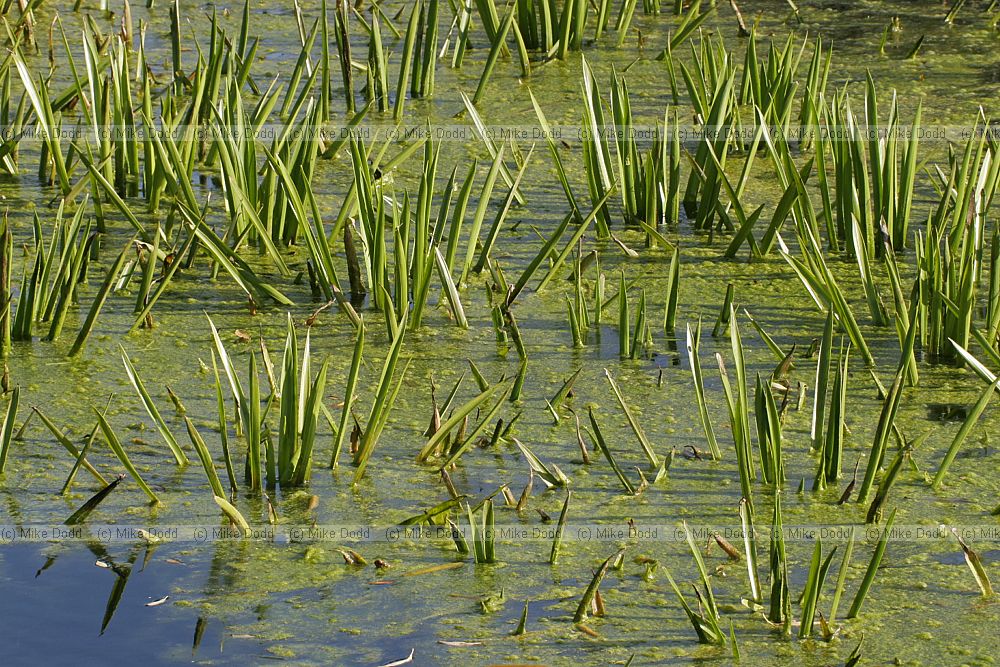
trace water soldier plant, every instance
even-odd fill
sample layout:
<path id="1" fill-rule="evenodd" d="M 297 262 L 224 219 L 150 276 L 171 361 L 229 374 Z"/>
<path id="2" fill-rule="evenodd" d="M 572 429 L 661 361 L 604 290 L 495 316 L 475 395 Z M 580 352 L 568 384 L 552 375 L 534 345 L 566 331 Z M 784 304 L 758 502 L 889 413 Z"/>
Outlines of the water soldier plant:
<path id="1" fill-rule="evenodd" d="M 231 645 L 250 637 L 281 657 L 286 639 L 340 648 L 400 632 L 419 646 L 394 664 L 459 661 L 458 650 L 476 645 L 490 658 L 568 661 L 595 639 L 622 664 L 671 642 L 698 641 L 707 660 L 761 661 L 780 640 L 793 661 L 823 645 L 824 660 L 858 664 L 865 632 L 870 660 L 912 659 L 897 597 L 943 605 L 947 634 L 971 612 L 988 628 L 996 610 L 966 603 L 992 594 L 989 541 L 953 533 L 975 583 L 917 558 L 896 561 L 894 525 L 981 524 L 996 503 L 991 444 L 968 444 L 991 430 L 1000 356 L 1000 237 L 992 205 L 1000 180 L 995 127 L 985 106 L 960 141 L 937 141 L 924 130 L 954 118 L 935 98 L 886 76 L 886 63 L 839 51 L 872 47 L 837 39 L 814 7 L 760 5 L 746 20 L 736 3 L 582 0 L 476 0 L 221 6 L 196 17 L 182 3 L 60 6 L 35 0 L 4 5 L 6 53 L 0 64 L 0 193 L 9 204 L 0 223 L 1 484 L 12 526 L 54 519 L 81 531 L 111 524 L 193 522 L 230 528 L 242 545 L 216 544 L 209 560 L 142 536 L 132 544 L 52 544 L 53 559 L 82 546 L 115 575 L 100 631 L 108 631 L 132 572 L 172 559 L 190 568 L 168 577 L 177 619 L 197 607 L 196 652 L 207 624 L 224 618 Z M 380 618 L 384 626 L 309 638 L 316 601 L 303 593 L 283 621 L 265 612 L 284 592 L 315 590 L 356 619 Z M 399 539 L 326 543 L 310 531 L 335 522 L 382 528 Z M 892 69 L 935 75 L 932 51 L 950 48 L 929 29 Z M 229 606 L 237 577 L 251 582 L 238 592 L 259 616 L 251 634 Z M 474 600 L 475 618 L 451 608 L 452 630 L 443 634 L 440 613 L 449 597 Z M 958 2 L 938 22 L 959 30 L 971 13 Z M 795 530 L 818 523 L 846 530 L 799 539 Z M 204 566 L 212 589 L 199 598 L 190 581 Z M 649 540 L 670 523 L 681 541 Z M 258 541 L 262 526 L 296 539 Z M 423 596 L 416 577 L 433 576 L 435 595 Z M 877 55 L 895 57 L 890 26 Z M 917 574 L 939 578 L 920 588 L 904 583 Z M 5 611 L 23 597 L 15 577 Z M 661 600 L 660 571 L 677 601 Z M 934 637 L 936 656 L 954 648 Z M 488 637 L 514 634 L 502 649 Z"/>

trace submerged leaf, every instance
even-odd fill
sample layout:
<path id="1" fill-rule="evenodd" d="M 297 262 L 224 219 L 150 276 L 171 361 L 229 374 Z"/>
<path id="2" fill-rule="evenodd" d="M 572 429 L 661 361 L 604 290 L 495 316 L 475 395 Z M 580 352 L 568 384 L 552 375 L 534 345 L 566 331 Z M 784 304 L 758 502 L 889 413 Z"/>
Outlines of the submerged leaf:
<path id="1" fill-rule="evenodd" d="M 88 500 L 65 521 L 65 525 L 75 525 L 83 522 L 92 511 L 115 489 L 124 478 L 125 474 L 120 475 Z"/>

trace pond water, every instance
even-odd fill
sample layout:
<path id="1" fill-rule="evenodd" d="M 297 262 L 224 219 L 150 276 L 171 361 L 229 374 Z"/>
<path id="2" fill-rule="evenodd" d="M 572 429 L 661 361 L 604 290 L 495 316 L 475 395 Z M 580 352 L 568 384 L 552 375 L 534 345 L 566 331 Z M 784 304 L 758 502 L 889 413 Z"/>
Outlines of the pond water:
<path id="1" fill-rule="evenodd" d="M 849 369 L 843 477 L 824 491 L 811 491 L 817 460 L 809 445 L 816 358 L 800 356 L 822 334 L 825 318 L 782 257 L 726 259 L 726 240 L 696 232 L 685 218 L 665 235 L 681 247 L 677 329 L 668 336 L 661 327 L 671 253 L 645 246 L 641 229 L 613 230 L 638 257 L 588 233 L 585 248 L 597 248 L 611 297 L 624 270 L 633 310 L 645 289 L 653 343 L 633 360 L 619 360 L 617 306 L 609 307 L 583 347 L 574 347 L 566 312 L 574 283 L 564 279 L 536 294 L 531 283 L 514 308 L 529 361 L 520 400 L 500 408 L 505 421 L 519 415 L 511 434 L 571 479 L 567 531 L 557 563 L 550 566 L 551 532 L 567 494 L 534 479 L 532 495 L 520 512 L 496 496 L 496 524 L 513 532 L 497 540 L 495 564 L 475 564 L 447 535 L 425 536 L 395 530 L 399 523 L 450 498 L 436 467 L 416 462 L 432 412 L 431 385 L 439 403 L 464 374 L 455 406 L 477 395 L 469 361 L 490 381 L 518 375 L 518 353 L 498 347 L 487 295 L 489 272 L 473 276 L 461 292 L 468 328 L 455 327 L 436 282 L 422 326 L 406 335 L 400 357 L 410 364 L 374 454 L 357 485 L 347 451 L 331 471 L 332 428 L 321 418 L 316 457 L 307 487 L 269 489 L 267 500 L 243 488 L 233 501 L 256 533 L 248 539 L 215 539 L 226 526 L 167 388 L 177 395 L 208 445 L 225 483 L 218 425 L 209 314 L 241 374 L 263 340 L 279 370 L 288 311 L 303 342 L 307 318 L 324 304 L 301 276 L 308 255 L 302 245 L 282 250 L 293 276 L 282 278 L 266 260 L 247 250 L 246 259 L 296 304 L 289 308 L 267 303 L 251 314 L 245 294 L 222 272 L 212 281 L 207 257 L 180 272 L 152 312 L 155 327 L 132 332 L 134 296 L 112 293 L 82 354 L 68 357 L 74 336 L 14 342 L 6 365 L 20 395 L 17 428 L 36 406 L 81 447 L 103 409 L 137 469 L 162 501 L 152 506 L 129 476 L 69 536 L 33 538 L 26 527 L 57 527 L 102 487 L 81 468 L 68 493 L 59 493 L 75 462 L 37 416 L 13 443 L 0 482 L 0 622 L 5 664 L 168 663 L 230 664 L 274 660 L 297 664 L 381 665 L 413 655 L 414 664 L 626 664 L 731 664 L 732 646 L 700 645 L 667 579 L 667 570 L 695 608 L 696 561 L 677 527 L 738 529 L 741 487 L 724 390 L 713 356 L 722 353 L 733 376 L 729 335 L 710 336 L 729 284 L 733 285 L 749 380 L 772 373 L 778 360 L 742 313 L 746 307 L 782 350 L 798 350 L 788 377 L 793 389 L 782 429 L 785 475 L 781 500 L 785 526 L 856 526 L 859 531 L 833 639 L 788 637 L 740 601 L 750 595 L 746 566 L 713 545 L 704 555 L 727 635 L 731 621 L 743 664 L 842 665 L 863 637 L 863 664 L 988 665 L 1000 658 L 1000 604 L 981 597 L 957 541 L 938 525 L 979 527 L 970 545 L 998 582 L 1000 454 L 990 439 L 1000 417 L 988 406 L 937 492 L 928 483 L 985 385 L 970 369 L 920 360 L 918 386 L 904 388 L 896 424 L 911 440 L 923 435 L 892 489 L 887 507 L 897 509 L 896 525 L 939 535 L 891 540 L 859 617 L 843 620 L 877 543 L 865 523 L 867 504 L 837 502 L 858 460 L 864 470 L 883 404 L 871 374 L 856 354 Z M 894 88 L 906 123 L 920 100 L 925 125 L 971 125 L 980 106 L 989 117 L 1000 94 L 1000 51 L 982 3 L 964 8 L 950 26 L 939 2 L 800 2 L 797 20 L 787 3 L 763 2 L 741 8 L 748 23 L 759 18 L 758 44 L 820 36 L 833 51 L 829 90 L 845 86 L 862 106 L 866 69 L 886 101 Z M 542 64 L 520 78 L 516 52 L 501 58 L 478 109 L 487 123 L 536 126 L 529 87 L 553 125 L 578 125 L 582 115 L 580 54 Z M 647 16 L 639 3 L 630 34 L 618 49 L 614 32 L 583 50 L 606 94 L 612 66 L 627 77 L 636 123 L 654 124 L 673 103 L 665 64 L 655 58 L 678 21 L 669 10 Z M 492 253 L 510 280 L 521 273 L 568 210 L 547 147 L 537 144 L 521 185 L 526 204 L 512 208 Z M 31 244 L 34 214 L 50 230 L 60 193 L 36 179 L 39 145 L 25 140 L 19 154 L 20 173 L 0 181 L 14 239 L 14 282 L 33 259 L 20 249 Z M 510 437 L 489 447 L 472 446 L 449 473 L 453 484 L 474 505 L 506 483 L 517 498 L 529 479 L 529 464 Z M 487 59 L 490 44 L 477 26 L 462 70 L 438 62 L 434 98 L 407 101 L 405 123 L 454 124 Z M 251 34 L 261 38 L 252 72 L 259 84 L 289 74 L 301 49 L 293 5 L 251 2 Z M 314 368 L 330 358 L 324 403 L 338 419 L 354 347 L 354 326 L 335 305 L 319 314 L 310 332 Z M 854 260 L 830 255 L 827 260 L 851 303 L 876 362 L 871 371 L 890 387 L 901 350 L 895 328 L 873 326 Z M 582 462 L 574 416 L 562 408 L 556 425 L 545 403 L 579 369 L 568 404 L 586 425 L 587 407 L 594 408 L 614 457 L 636 485 L 640 465 L 652 485 L 630 497 L 586 433 L 592 463 Z M 83 14 L 111 35 L 119 23 L 88 4 L 43 2 L 35 11 L 40 50 L 26 59 L 36 73 L 48 70 L 44 33 L 58 12 L 79 68 Z M 213 8 L 230 35 L 238 34 L 242 7 L 182 2 L 184 67 L 190 70 L 207 42 Z M 364 423 L 390 343 L 382 314 L 366 301 L 367 340 L 354 411 Z M 311 180 L 322 216 L 331 229 L 354 177 L 348 150 L 319 162 Z M 66 332 L 77 332 L 114 254 L 134 230 L 114 211 L 83 297 L 67 312 Z M 684 325 L 702 319 L 701 356 L 708 410 L 724 456 L 709 458 L 684 345 Z M 166 81 L 171 53 L 168 5 L 131 8 L 134 23 L 145 22 L 148 65 Z M 125 348 L 191 463 L 178 467 L 124 373 L 119 345 Z M 441 141 L 438 181 L 480 160 L 470 215 L 491 159 L 479 141 Z M 676 451 L 665 477 L 656 482 L 604 375 L 612 373 L 659 457 Z M 625 547 L 623 566 L 609 570 L 600 589 L 605 611 L 580 629 L 572 617 L 597 567 Z M 796 620 L 814 546 L 811 535 L 786 542 L 789 586 Z M 745 190 L 748 212 L 763 203 L 766 220 L 783 193 L 762 153 Z M 721 37 L 740 63 L 745 46 L 729 6 L 720 3 L 701 29 Z M 832 530 L 823 551 L 838 547 L 817 608 L 827 615 L 846 540 Z M 415 197 L 422 163 L 419 151 L 392 174 L 394 187 Z M 109 480 L 125 470 L 99 436 L 86 456 Z M 587 178 L 578 141 L 567 141 L 564 152 L 569 178 L 581 197 Z M 206 178 L 194 184 L 200 202 L 211 194 L 210 222 L 227 225 L 221 189 Z M 919 228 L 938 196 L 923 172 L 915 194 L 913 228 Z M 73 80 L 56 30 L 54 92 Z M 241 482 L 244 456 L 228 389 L 229 437 Z M 756 483 L 757 521 L 769 522 L 775 490 Z M 928 141 L 920 158 L 947 165 L 947 144 Z M 167 207 L 151 215 L 137 198 L 133 207 L 144 225 L 166 220 Z M 916 272 L 912 250 L 899 257 L 906 288 Z M 365 59 L 369 43 L 355 20 L 354 58 Z M 489 226 L 507 188 L 499 180 L 485 220 Z M 883 31 L 894 16 L 902 27 L 878 53 Z M 333 105 L 338 123 L 345 119 L 337 69 Z M 316 2 L 301 7 L 307 29 L 320 14 Z M 759 571 L 767 577 L 767 539 L 758 544 Z M 345 564 L 344 549 L 360 552 L 367 566 Z M 332 246 L 342 278 L 347 273 L 339 238 Z M 684 119 L 693 113 L 682 84 L 678 108 Z M 333 526 L 334 537 L 315 539 L 306 530 Z M 383 28 L 387 48 L 395 55 L 403 45 Z M 579 532 L 597 525 L 615 529 L 608 537 Z M 121 526 L 164 534 L 153 542 Z M 526 633 L 513 636 L 526 602 Z M 925 40 L 913 59 L 903 57 L 922 34 Z M 650 577 L 639 555 L 659 561 Z M 673 56 L 690 65 L 689 43 Z M 442 35 L 452 15 L 442 3 Z M 384 2 L 389 18 L 403 5 Z M 451 517 L 467 528 L 464 509 Z"/>

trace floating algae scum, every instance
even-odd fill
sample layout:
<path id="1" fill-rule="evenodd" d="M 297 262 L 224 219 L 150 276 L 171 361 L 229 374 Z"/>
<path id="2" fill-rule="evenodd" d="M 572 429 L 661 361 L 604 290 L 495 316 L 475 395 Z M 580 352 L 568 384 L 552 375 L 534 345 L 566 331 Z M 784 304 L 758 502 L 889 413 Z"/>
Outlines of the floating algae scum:
<path id="1" fill-rule="evenodd" d="M 299 664 L 664 664 L 993 664 L 1000 653 L 996 596 L 1000 494 L 993 400 L 1000 368 L 1000 246 L 993 200 L 1000 178 L 999 141 L 988 129 L 998 91 L 996 3 L 731 4 L 569 0 L 197 5 L 179 1 L 146 6 L 7 2 L 1 89 L 0 345 L 4 358 L 0 469 L 3 640 L 9 664 L 127 661 L 227 663 L 272 658 Z"/>

